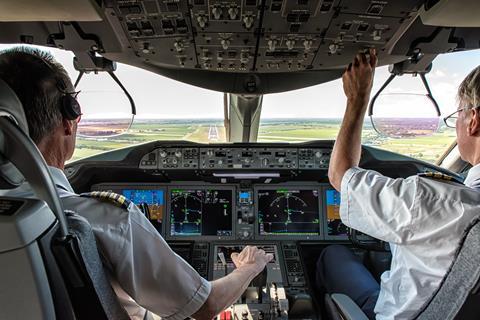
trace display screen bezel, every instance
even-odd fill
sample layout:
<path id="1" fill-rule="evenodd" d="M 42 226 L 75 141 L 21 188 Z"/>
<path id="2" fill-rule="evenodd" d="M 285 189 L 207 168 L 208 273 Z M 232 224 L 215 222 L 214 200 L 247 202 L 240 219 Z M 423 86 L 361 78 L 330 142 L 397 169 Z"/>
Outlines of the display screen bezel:
<path id="1" fill-rule="evenodd" d="M 254 198 L 255 222 L 254 227 L 255 239 L 260 240 L 324 240 L 324 225 L 323 227 L 325 217 L 324 206 L 321 202 L 325 200 L 322 194 L 322 185 L 318 184 L 307 185 L 305 184 L 300 185 L 282 184 L 274 184 L 266 186 L 256 186 L 254 189 Z M 318 194 L 319 226 L 319 235 L 276 235 L 278 234 L 264 235 L 260 234 L 259 227 L 260 229 L 259 220 L 259 197 L 258 192 L 264 190 L 276 190 L 274 189 L 293 190 L 317 190 Z"/>
<path id="2" fill-rule="evenodd" d="M 236 208 L 236 188 L 233 186 L 219 186 L 213 185 L 209 186 L 201 185 L 195 185 L 173 185 L 168 188 L 167 195 L 167 221 L 165 221 L 165 238 L 168 240 L 207 240 L 205 241 L 214 240 L 234 240 L 236 236 L 236 226 L 235 222 Z M 231 203 L 232 213 L 231 221 L 232 225 L 232 236 L 222 236 L 200 235 L 191 236 L 185 235 L 171 235 L 170 231 L 171 231 L 170 215 L 171 205 L 171 191 L 176 189 L 197 190 L 206 190 L 210 189 L 219 190 L 230 190 L 232 193 Z"/>
<path id="3" fill-rule="evenodd" d="M 348 240 L 348 235 L 329 235 L 328 232 L 328 226 L 327 205 L 327 191 L 330 190 L 335 190 L 334 186 L 329 185 L 325 185 L 323 188 L 322 193 L 323 199 L 323 203 L 324 219 L 323 217 L 324 225 L 324 229 L 325 239 L 328 240 Z"/>
<path id="4" fill-rule="evenodd" d="M 123 190 L 159 190 L 163 191 L 164 195 L 164 204 L 165 210 L 162 222 L 161 231 L 155 227 L 158 232 L 163 236 L 165 235 L 166 215 L 168 212 L 167 186 L 163 185 L 155 184 L 142 183 L 142 184 L 129 183 L 125 183 L 115 184 L 96 184 L 92 186 L 91 191 L 110 191 L 118 194 L 123 195 Z"/>

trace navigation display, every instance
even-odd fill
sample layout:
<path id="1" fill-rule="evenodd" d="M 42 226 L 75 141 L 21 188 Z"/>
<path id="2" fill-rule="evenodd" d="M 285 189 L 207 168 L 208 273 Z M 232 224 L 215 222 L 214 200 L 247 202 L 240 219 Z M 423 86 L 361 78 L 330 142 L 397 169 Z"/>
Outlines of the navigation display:
<path id="1" fill-rule="evenodd" d="M 341 222 L 340 213 L 340 201 L 341 201 L 339 192 L 333 189 L 326 189 L 326 197 L 327 219 L 327 235 L 332 236 L 346 236 L 348 235 L 347 231 L 347 227 Z"/>
<path id="2" fill-rule="evenodd" d="M 125 189 L 121 192 L 126 198 L 136 204 L 145 215 L 151 222 L 157 230 L 161 231 L 161 228 L 165 210 L 165 194 L 164 190 L 154 189 Z"/>
<path id="3" fill-rule="evenodd" d="M 224 236 L 229 237 L 233 235 L 232 218 L 232 204 L 233 190 L 207 189 L 172 189 L 170 192 L 171 205 L 170 206 L 170 236 Z"/>
<path id="4" fill-rule="evenodd" d="M 262 190 L 258 190 L 258 221 L 259 235 L 320 235 L 319 210 L 319 197 L 318 190 L 311 189 L 309 190 L 287 190 L 283 189 L 271 190 Z"/>

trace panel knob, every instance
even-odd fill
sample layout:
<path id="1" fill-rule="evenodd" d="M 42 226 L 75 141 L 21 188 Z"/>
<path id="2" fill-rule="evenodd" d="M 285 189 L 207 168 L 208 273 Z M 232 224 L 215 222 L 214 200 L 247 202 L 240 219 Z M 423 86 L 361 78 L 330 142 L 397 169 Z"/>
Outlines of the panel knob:
<path id="1" fill-rule="evenodd" d="M 294 48 L 295 44 L 295 40 L 293 39 L 289 39 L 287 40 L 286 41 L 286 45 L 288 50 L 292 50 Z"/>
<path id="2" fill-rule="evenodd" d="M 239 11 L 238 7 L 231 7 L 228 9 L 228 13 L 231 20 L 236 20 L 238 15 Z"/>
<path id="3" fill-rule="evenodd" d="M 380 41 L 382 38 L 382 30 L 376 29 L 378 30 L 374 30 L 372 34 L 372 37 L 374 41 Z"/>
<path id="4" fill-rule="evenodd" d="M 310 51 L 311 48 L 313 44 L 313 41 L 308 39 L 306 39 L 306 41 L 305 39 L 303 43 L 305 50 L 306 51 Z"/>
<path id="5" fill-rule="evenodd" d="M 222 8 L 217 6 L 216 6 L 212 8 L 212 13 L 215 20 L 220 20 L 220 19 L 222 15 Z"/>
<path id="6" fill-rule="evenodd" d="M 225 51 L 226 50 L 229 48 L 230 44 L 230 40 L 228 39 L 222 39 L 221 42 L 222 47 Z"/>
<path id="7" fill-rule="evenodd" d="M 277 44 L 277 40 L 275 39 L 269 39 L 267 43 L 268 47 L 268 48 L 270 52 L 275 51 L 276 46 Z"/>
<path id="8" fill-rule="evenodd" d="M 206 16 L 202 15 L 198 15 L 197 18 L 197 22 L 200 28 L 205 28 L 206 25 L 208 20 Z"/>
<path id="9" fill-rule="evenodd" d="M 253 25 L 254 21 L 254 17 L 250 15 L 245 15 L 243 19 L 243 22 L 246 29 L 250 29 Z"/>

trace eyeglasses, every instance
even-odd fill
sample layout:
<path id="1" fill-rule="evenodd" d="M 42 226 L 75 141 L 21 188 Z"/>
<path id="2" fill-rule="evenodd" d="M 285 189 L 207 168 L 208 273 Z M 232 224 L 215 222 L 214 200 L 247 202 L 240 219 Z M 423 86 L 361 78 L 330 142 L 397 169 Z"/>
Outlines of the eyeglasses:
<path id="1" fill-rule="evenodd" d="M 445 125 L 450 128 L 456 128 L 456 123 L 458 119 L 458 114 L 462 111 L 467 110 L 471 110 L 479 108 L 480 106 L 477 106 L 472 108 L 466 107 L 462 108 L 457 110 L 451 114 L 443 118 Z"/>

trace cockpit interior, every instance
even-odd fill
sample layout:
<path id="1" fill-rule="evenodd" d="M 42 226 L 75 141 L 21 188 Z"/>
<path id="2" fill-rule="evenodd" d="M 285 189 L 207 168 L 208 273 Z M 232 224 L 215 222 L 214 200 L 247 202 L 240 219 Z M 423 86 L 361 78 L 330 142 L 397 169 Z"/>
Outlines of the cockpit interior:
<path id="1" fill-rule="evenodd" d="M 230 256 L 248 245 L 256 246 L 273 255 L 263 274 L 255 278 L 242 296 L 218 316 L 217 320 L 306 319 L 366 319 L 326 298 L 315 284 L 316 262 L 323 249 L 332 244 L 350 247 L 378 281 L 391 262 L 389 244 L 344 226 L 340 217 L 341 194 L 333 188 L 327 175 L 335 137 L 310 139 L 299 142 L 284 140 L 260 140 L 262 104 L 269 95 L 323 85 L 339 79 L 356 54 L 376 48 L 379 68 L 389 66 L 387 73 L 393 78 L 415 75 L 433 103 L 434 126 L 440 126 L 440 109 L 427 81 L 434 71 L 437 57 L 470 52 L 478 64 L 480 41 L 480 3 L 475 0 L 384 0 L 82 0 L 72 1 L 50 0 L 7 1 L 0 2 L 0 42 L 2 46 L 33 45 L 71 52 L 78 77 L 72 81 L 81 84 L 89 75 L 108 74 L 118 83 L 129 104 L 126 116 L 106 129 L 86 115 L 84 132 L 91 143 L 104 143 L 106 138 L 95 135 L 95 129 L 114 136 L 128 135 L 143 107 L 115 75 L 117 64 L 126 65 L 186 84 L 224 94 L 217 106 L 224 118 L 206 131 L 207 141 L 190 141 L 179 139 L 155 140 L 106 149 L 100 153 L 77 158 L 67 164 L 64 171 L 76 194 L 109 192 L 120 195 L 140 209 L 173 250 L 207 280 L 215 280 L 231 273 L 235 267 Z M 453 138 L 432 161 L 369 145 L 362 145 L 360 167 L 373 170 L 392 178 L 404 178 L 421 173 L 441 173 L 462 180 L 470 166 L 460 158 Z M 64 300 L 52 294 L 48 284 L 42 299 L 35 300 L 30 310 L 17 300 L 20 295 L 9 295 L 10 289 L 0 283 L 0 318 L 63 319 L 56 305 Z M 383 125 L 379 119 L 370 129 L 381 139 L 394 134 L 392 126 L 398 125 L 410 134 L 430 130 L 431 121 L 420 129 L 404 122 Z M 18 208 L 0 196 L 0 230 L 7 230 Z M 11 237 L 10 242 L 0 243 L 0 263 L 13 251 L 11 241 L 23 241 L 29 237 L 4 231 Z M 158 108 L 162 108 L 162 88 L 157 89 Z M 322 96 L 310 108 L 322 108 Z M 368 116 L 374 120 L 373 103 Z M 36 294 L 23 292 L 26 300 Z M 197 105 L 196 113 L 202 114 L 202 105 Z M 423 147 L 428 154 L 429 141 Z"/>

